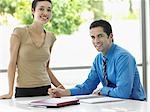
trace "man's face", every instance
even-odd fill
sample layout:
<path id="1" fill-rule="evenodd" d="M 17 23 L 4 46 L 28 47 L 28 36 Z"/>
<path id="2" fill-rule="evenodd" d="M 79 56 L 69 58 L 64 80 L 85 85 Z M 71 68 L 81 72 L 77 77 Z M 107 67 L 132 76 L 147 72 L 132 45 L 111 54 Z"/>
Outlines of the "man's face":
<path id="1" fill-rule="evenodd" d="M 92 39 L 92 42 L 94 46 L 97 50 L 98 51 L 103 53 L 104 56 L 110 48 L 112 44 L 112 39 L 113 35 L 111 33 L 109 36 L 104 32 L 102 27 L 94 27 L 96 28 L 91 28 L 90 31 L 90 35 Z"/>

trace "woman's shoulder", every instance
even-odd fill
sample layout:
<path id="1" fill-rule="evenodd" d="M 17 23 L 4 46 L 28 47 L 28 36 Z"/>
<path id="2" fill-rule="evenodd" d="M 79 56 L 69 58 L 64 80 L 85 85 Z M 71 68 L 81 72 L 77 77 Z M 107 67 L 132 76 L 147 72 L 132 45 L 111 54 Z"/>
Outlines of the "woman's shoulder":
<path id="1" fill-rule="evenodd" d="M 52 32 L 46 31 L 46 33 L 47 37 L 53 40 L 56 40 L 55 34 Z"/>
<path id="2" fill-rule="evenodd" d="M 22 34 L 22 33 L 26 32 L 26 26 L 18 26 L 14 28 L 13 32 Z"/>
<path id="3" fill-rule="evenodd" d="M 55 37 L 55 34 L 52 32 L 46 31 L 47 35 L 53 37 Z"/>
<path id="4" fill-rule="evenodd" d="M 16 37 L 22 40 L 22 38 L 26 37 L 26 33 L 27 35 L 26 30 L 26 26 L 18 26 L 20 27 L 15 27 L 13 30 L 12 34 L 11 35 L 12 37 Z"/>

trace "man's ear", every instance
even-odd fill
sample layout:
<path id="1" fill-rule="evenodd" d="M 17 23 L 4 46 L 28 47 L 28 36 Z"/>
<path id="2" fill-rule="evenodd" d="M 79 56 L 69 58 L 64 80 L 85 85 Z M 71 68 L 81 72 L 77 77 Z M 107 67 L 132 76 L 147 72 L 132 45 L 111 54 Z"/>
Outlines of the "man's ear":
<path id="1" fill-rule="evenodd" d="M 113 33 L 110 33 L 109 37 L 107 38 L 109 38 L 113 41 L 111 42 L 115 41 L 113 39 Z"/>
<path id="2" fill-rule="evenodd" d="M 113 33 L 110 33 L 109 37 L 113 39 Z"/>

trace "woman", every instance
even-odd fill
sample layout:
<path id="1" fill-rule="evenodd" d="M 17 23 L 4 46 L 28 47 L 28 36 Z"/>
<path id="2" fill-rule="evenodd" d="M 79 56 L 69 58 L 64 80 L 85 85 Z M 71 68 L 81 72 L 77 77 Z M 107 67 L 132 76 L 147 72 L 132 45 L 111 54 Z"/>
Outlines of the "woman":
<path id="1" fill-rule="evenodd" d="M 8 69 L 9 90 L 9 93 L 4 95 L 0 96 L 1 99 L 7 99 L 12 98 L 13 94 L 13 90 L 15 77 L 16 67 L 17 69 L 17 74 L 18 72 L 16 87 L 15 93 L 15 97 L 23 97 L 36 96 L 40 96 L 47 95 L 48 88 L 51 88 L 51 83 L 56 87 L 64 88 L 62 85 L 56 78 L 51 71 L 49 67 L 50 54 L 53 44 L 56 40 L 54 35 L 50 32 L 46 32 L 43 27 L 43 25 L 47 23 L 50 19 L 52 15 L 52 2 L 49 0 L 33 0 L 32 5 L 32 14 L 34 19 L 32 24 L 28 26 L 15 28 L 12 34 L 10 42 L 10 61 Z"/>

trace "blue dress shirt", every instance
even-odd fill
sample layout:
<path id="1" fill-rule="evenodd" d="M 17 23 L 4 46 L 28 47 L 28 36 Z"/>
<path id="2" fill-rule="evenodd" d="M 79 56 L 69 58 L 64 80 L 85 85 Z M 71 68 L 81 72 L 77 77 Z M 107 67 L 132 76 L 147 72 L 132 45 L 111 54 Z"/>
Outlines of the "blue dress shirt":
<path id="1" fill-rule="evenodd" d="M 121 98 L 126 98 L 138 100 L 145 100 L 145 94 L 142 86 L 140 80 L 139 73 L 137 68 L 135 59 L 134 58 L 129 52 L 124 49 L 113 43 L 112 46 L 108 52 L 107 51 L 106 58 L 108 59 L 107 66 L 107 71 L 108 85 L 103 87 L 101 90 L 102 95 Z M 91 94 L 100 82 L 104 85 L 104 81 L 102 67 L 102 60 L 103 56 L 102 53 L 99 53 L 95 58 L 95 59 L 91 68 L 91 70 L 88 76 L 88 77 L 83 84 L 77 85 L 73 88 L 70 89 L 71 95 L 72 95 Z"/>

